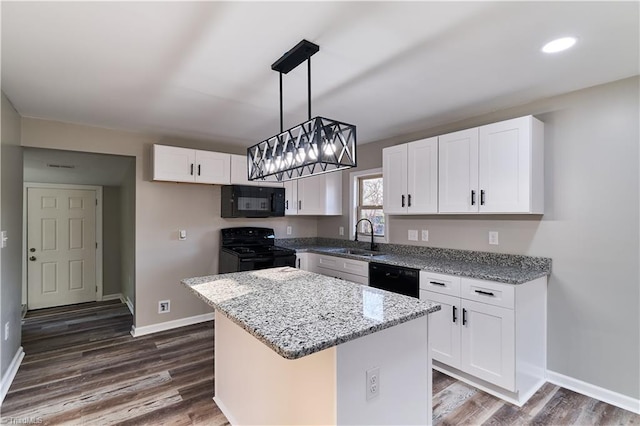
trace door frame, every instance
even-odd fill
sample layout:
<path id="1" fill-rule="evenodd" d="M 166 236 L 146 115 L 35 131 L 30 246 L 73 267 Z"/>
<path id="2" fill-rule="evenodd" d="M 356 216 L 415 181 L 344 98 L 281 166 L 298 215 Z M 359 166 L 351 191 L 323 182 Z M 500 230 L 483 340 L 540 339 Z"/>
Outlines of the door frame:
<path id="1" fill-rule="evenodd" d="M 103 301 L 103 234 L 102 230 L 103 214 L 103 186 L 67 184 L 60 184 L 44 183 L 24 182 L 23 187 L 23 236 L 22 234 L 24 254 L 27 253 L 27 219 L 28 221 L 27 208 L 28 200 L 27 191 L 29 188 L 87 190 L 95 191 L 97 203 L 95 226 L 96 244 L 97 242 L 96 257 L 96 301 Z M 24 255 L 22 259 L 22 303 L 25 307 L 28 301 L 27 276 L 27 256 Z"/>

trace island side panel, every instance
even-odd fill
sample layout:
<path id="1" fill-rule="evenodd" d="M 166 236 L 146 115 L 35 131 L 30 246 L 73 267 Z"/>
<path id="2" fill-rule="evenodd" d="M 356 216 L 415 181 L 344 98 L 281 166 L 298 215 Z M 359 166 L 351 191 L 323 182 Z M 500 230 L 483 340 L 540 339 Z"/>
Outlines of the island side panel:
<path id="1" fill-rule="evenodd" d="M 342 344 L 337 347 L 337 424 L 381 425 L 386 424 L 432 424 L 432 385 L 431 360 L 428 347 L 428 315 Z M 379 368 L 379 395 L 370 399 L 366 398 L 367 370 Z"/>
<path id="2" fill-rule="evenodd" d="M 336 347 L 332 348 L 295 360 L 286 360 L 216 310 L 215 317 L 215 356 L 214 360 L 215 376 L 215 401 L 232 424 L 292 425 L 297 424 L 336 424 Z"/>

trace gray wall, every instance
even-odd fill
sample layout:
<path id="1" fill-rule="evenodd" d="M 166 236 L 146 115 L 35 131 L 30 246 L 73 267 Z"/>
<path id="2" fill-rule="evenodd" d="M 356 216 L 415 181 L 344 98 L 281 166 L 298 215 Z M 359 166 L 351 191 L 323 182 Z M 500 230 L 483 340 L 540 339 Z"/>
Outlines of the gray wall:
<path id="1" fill-rule="evenodd" d="M 383 147 L 532 113 L 545 123 L 545 213 L 543 217 L 499 216 L 450 216 L 390 217 L 389 224 L 390 240 L 394 243 L 543 256 L 553 258 L 553 270 L 548 287 L 548 369 L 634 398 L 640 398 L 640 360 L 639 167 L 639 79 L 634 77 L 513 108 L 390 141 L 384 141 L 359 147 L 359 169 L 381 167 Z M 338 237 L 338 226 L 348 226 L 348 219 L 321 218 L 318 227 L 319 235 Z M 430 242 L 408 242 L 408 229 L 429 229 Z M 499 231 L 500 246 L 489 246 L 488 230 Z"/>
<path id="2" fill-rule="evenodd" d="M 120 188 L 120 212 L 121 234 L 120 245 L 121 284 L 123 296 L 135 306 L 135 220 L 136 216 L 135 207 L 135 191 L 136 175 L 135 162 L 131 162 L 127 172 L 126 172 L 122 186 Z"/>
<path id="3" fill-rule="evenodd" d="M 0 377 L 3 377 L 20 346 L 21 336 L 22 251 L 22 215 L 23 199 L 22 158 L 20 117 L 4 94 L 1 93 L 1 138 L 0 207 L 0 228 L 7 232 L 8 239 L 6 248 L 1 249 L 0 286 Z M 9 340 L 4 340 L 4 326 L 9 321 Z"/>
<path id="4" fill-rule="evenodd" d="M 103 295 L 110 295 L 122 292 L 122 260 L 121 256 L 122 244 L 122 208 L 121 204 L 122 200 L 120 187 L 108 186 L 103 186 Z"/>
<path id="5" fill-rule="evenodd" d="M 106 129 L 30 118 L 22 118 L 22 146 L 133 156 L 135 160 L 135 235 L 135 274 L 132 280 L 135 284 L 135 327 L 141 327 L 211 312 L 211 309 L 179 284 L 181 278 L 205 275 L 217 272 L 217 260 L 219 248 L 219 228 L 252 225 L 273 227 L 278 237 L 284 237 L 287 224 L 293 227 L 292 237 L 317 236 L 317 220 L 313 218 L 280 218 L 257 220 L 219 218 L 220 186 L 156 182 L 150 181 L 151 145 L 155 143 L 234 153 L 242 153 L 242 147 L 204 141 L 173 139 L 160 139 L 151 135 Z M 171 299 L 171 313 L 157 314 L 158 300 Z M 179 229 L 186 229 L 188 234 L 187 241 L 178 241 L 177 234 Z M 129 274 L 128 265 L 123 261 L 123 274 Z"/>

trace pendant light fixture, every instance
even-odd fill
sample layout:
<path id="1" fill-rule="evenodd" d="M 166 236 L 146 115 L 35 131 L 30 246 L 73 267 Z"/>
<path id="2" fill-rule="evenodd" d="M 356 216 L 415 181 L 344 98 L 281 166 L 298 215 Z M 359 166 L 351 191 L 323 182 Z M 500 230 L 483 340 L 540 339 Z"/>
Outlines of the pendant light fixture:
<path id="1" fill-rule="evenodd" d="M 341 170 L 356 166 L 356 126 L 319 116 L 311 118 L 311 56 L 319 51 L 319 46 L 306 40 L 303 40 L 286 53 L 271 66 L 272 70 L 279 72 L 280 94 L 280 133 L 265 140 L 247 149 L 249 180 L 282 181 L 296 179 L 318 174 Z M 308 120 L 287 130 L 283 130 L 283 103 L 282 86 L 283 76 L 306 60 L 308 64 Z"/>

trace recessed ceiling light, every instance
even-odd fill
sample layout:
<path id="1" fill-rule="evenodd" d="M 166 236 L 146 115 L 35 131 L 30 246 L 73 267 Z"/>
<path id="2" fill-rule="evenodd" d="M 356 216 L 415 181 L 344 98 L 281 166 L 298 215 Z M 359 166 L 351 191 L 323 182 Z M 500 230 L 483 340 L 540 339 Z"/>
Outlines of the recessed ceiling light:
<path id="1" fill-rule="evenodd" d="M 574 37 L 562 37 L 564 38 L 559 38 L 552 41 L 548 43 L 543 46 L 542 51 L 546 53 L 556 53 L 570 48 L 576 43 L 577 39 Z"/>

